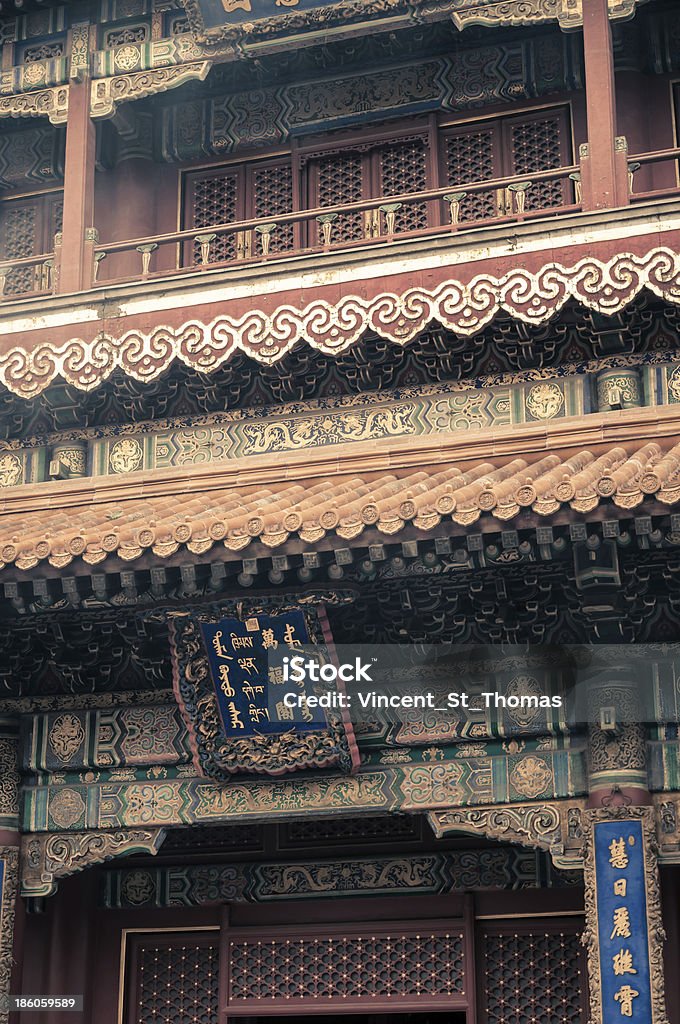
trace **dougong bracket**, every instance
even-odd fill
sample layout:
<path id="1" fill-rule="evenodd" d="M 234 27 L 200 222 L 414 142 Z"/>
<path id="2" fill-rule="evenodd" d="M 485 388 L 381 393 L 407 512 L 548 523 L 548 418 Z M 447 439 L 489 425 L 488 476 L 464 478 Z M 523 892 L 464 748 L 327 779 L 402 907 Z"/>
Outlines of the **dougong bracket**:
<path id="1" fill-rule="evenodd" d="M 22 837 L 21 858 L 21 896 L 50 896 L 56 891 L 58 879 L 72 875 L 91 865 L 103 863 L 111 859 L 141 852 L 156 854 L 165 838 L 166 830 L 161 828 L 140 830 L 119 830 L 111 832 L 97 832 L 62 834 L 27 834 Z"/>

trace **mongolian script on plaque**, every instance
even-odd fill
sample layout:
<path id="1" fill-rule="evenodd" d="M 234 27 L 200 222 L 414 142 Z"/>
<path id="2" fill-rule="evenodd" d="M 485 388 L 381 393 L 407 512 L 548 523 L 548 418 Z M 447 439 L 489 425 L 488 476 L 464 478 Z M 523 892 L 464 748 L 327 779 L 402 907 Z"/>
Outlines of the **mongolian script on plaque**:
<path id="1" fill-rule="evenodd" d="M 284 684 L 284 658 L 292 655 L 310 642 L 304 615 L 299 610 L 280 615 L 259 614 L 246 619 L 226 618 L 217 623 L 201 623 L 201 629 L 225 735 L 236 738 L 257 734 L 278 733 L 292 729 L 301 731 L 325 728 L 325 719 L 311 713 L 302 700 L 300 707 L 291 708 L 283 702 L 284 690 L 293 686 Z"/>

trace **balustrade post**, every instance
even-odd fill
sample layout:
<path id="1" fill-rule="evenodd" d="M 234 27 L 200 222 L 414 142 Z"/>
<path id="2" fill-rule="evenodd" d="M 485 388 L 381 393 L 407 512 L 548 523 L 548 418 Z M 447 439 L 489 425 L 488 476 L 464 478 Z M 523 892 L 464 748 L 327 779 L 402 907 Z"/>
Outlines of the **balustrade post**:
<path id="1" fill-rule="evenodd" d="M 629 200 L 627 157 L 624 140 L 617 139 L 615 78 L 611 29 L 608 14 L 608 0 L 589 0 L 583 6 L 583 29 L 588 137 L 588 144 L 581 148 L 581 177 L 583 210 L 603 209 L 627 205 Z"/>
<path id="2" fill-rule="evenodd" d="M 96 140 L 96 127 L 90 116 L 90 79 L 86 76 L 80 81 L 71 81 L 69 91 L 69 113 L 66 131 L 63 225 L 60 264 L 57 276 L 57 290 L 62 293 L 74 292 L 89 288 L 92 284 L 94 248 L 97 239 L 93 228 Z"/>

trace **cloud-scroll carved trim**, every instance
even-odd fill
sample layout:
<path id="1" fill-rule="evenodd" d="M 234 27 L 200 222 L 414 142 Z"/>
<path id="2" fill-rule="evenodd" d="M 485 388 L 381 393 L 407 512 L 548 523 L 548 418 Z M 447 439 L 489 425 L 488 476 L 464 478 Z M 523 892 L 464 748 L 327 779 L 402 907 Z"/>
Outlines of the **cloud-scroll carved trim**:
<path id="1" fill-rule="evenodd" d="M 18 396 L 31 400 L 58 378 L 85 392 L 95 389 L 117 369 L 143 383 L 156 379 L 176 361 L 206 374 L 215 371 L 240 351 L 261 364 L 270 365 L 280 360 L 302 340 L 327 356 L 341 355 L 370 331 L 400 346 L 410 343 L 433 321 L 462 338 L 480 332 L 500 311 L 533 326 L 548 322 L 570 299 L 599 314 L 612 315 L 624 309 L 645 288 L 669 303 L 680 305 L 680 254 L 660 246 L 641 256 L 623 252 L 604 262 L 588 255 L 570 267 L 552 261 L 534 273 L 518 266 L 500 277 L 484 272 L 466 283 L 451 279 L 430 290 L 418 286 L 400 293 L 386 292 L 365 299 L 348 293 L 335 302 L 317 297 L 305 306 L 282 304 L 271 313 L 257 308 L 237 317 L 222 313 L 208 323 L 193 319 L 177 327 L 159 325 L 150 330 L 134 328 L 117 336 L 101 331 L 92 339 L 74 338 L 58 346 L 47 341 L 31 349 L 15 346 L 0 357 L 0 384 Z"/>

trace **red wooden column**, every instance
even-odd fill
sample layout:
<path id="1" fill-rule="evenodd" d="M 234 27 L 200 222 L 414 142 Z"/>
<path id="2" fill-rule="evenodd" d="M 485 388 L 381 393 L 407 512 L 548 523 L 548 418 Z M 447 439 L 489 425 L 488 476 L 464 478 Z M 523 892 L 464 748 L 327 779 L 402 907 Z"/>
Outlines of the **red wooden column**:
<path id="1" fill-rule="evenodd" d="M 66 132 L 63 227 L 57 286 L 58 291 L 64 293 L 80 291 L 91 286 L 93 270 L 94 224 L 94 198 L 96 131 L 95 125 L 90 116 L 90 79 L 86 75 L 81 81 L 71 81 L 69 93 L 69 113 Z"/>
<path id="2" fill-rule="evenodd" d="M 612 38 L 608 12 L 608 0 L 588 0 L 583 5 L 583 30 L 588 138 L 588 153 L 581 160 L 584 209 L 600 209 L 628 205 L 629 198 L 626 149 L 617 149 L 616 101 Z"/>

